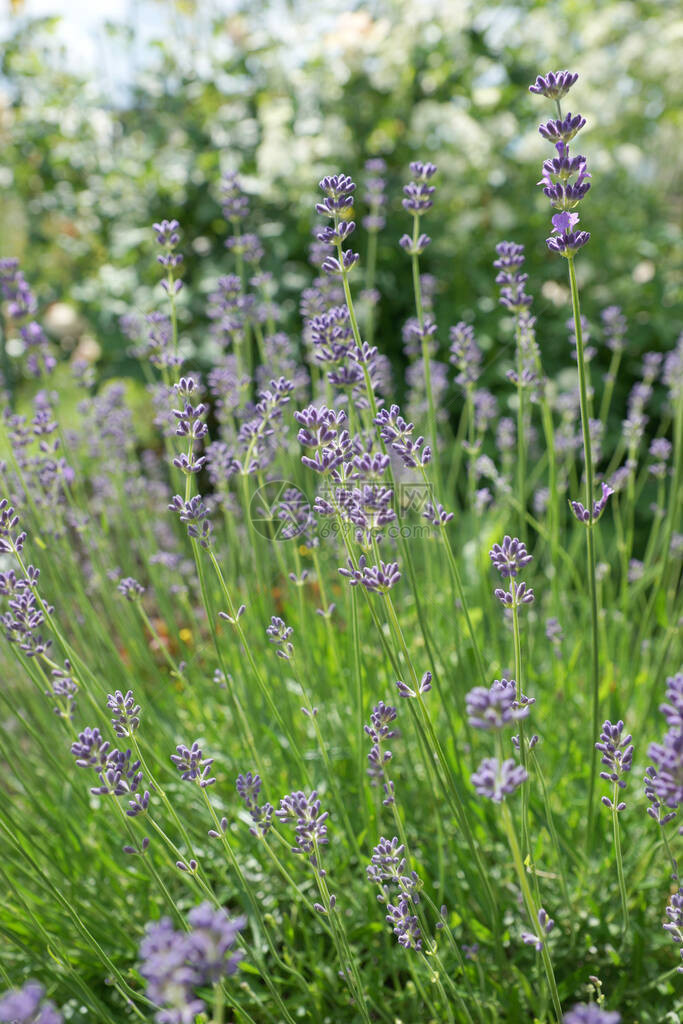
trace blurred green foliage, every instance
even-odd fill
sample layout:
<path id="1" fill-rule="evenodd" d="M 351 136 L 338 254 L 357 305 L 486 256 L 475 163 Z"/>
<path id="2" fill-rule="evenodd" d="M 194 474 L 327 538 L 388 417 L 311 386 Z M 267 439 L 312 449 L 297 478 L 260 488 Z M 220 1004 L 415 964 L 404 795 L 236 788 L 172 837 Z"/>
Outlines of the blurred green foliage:
<path id="1" fill-rule="evenodd" d="M 0 114 L 3 160 L 0 217 L 4 226 L 1 255 L 18 255 L 41 303 L 68 302 L 79 316 L 66 344 L 96 338 L 101 370 L 107 376 L 131 370 L 117 318 L 132 309 L 149 313 L 161 300 L 150 224 L 164 217 L 176 217 L 183 227 L 185 259 L 184 323 L 201 323 L 208 292 L 217 275 L 232 269 L 216 192 L 221 170 L 237 168 L 253 198 L 251 227 L 260 231 L 296 336 L 299 326 L 297 294 L 311 275 L 306 261 L 316 184 L 321 174 L 342 169 L 361 182 L 364 159 L 380 154 L 388 161 L 389 219 L 380 241 L 378 283 L 383 295 L 378 339 L 384 352 L 401 359 L 400 324 L 412 313 L 409 264 L 396 242 L 408 223 L 399 203 L 410 159 L 430 159 L 439 165 L 437 202 L 424 225 L 434 239 L 423 269 L 438 276 L 437 317 L 444 349 L 450 323 L 472 318 L 502 382 L 507 361 L 491 266 L 496 241 L 507 238 L 525 243 L 545 366 L 551 374 L 567 363 L 568 294 L 564 261 L 548 256 L 544 240 L 550 229 L 548 204 L 535 184 L 548 149 L 535 128 L 552 110 L 526 88 L 538 72 L 568 65 L 582 76 L 571 98 L 589 121 L 580 142 L 593 174 L 593 188 L 583 207 L 582 223 L 593 237 L 579 261 L 584 313 L 596 325 L 601 307 L 620 303 L 630 323 L 628 354 L 617 395 L 617 410 L 646 350 L 670 348 L 675 338 L 681 248 L 676 143 L 681 117 L 676 98 L 677 41 L 682 27 L 674 5 L 662 0 L 520 2 L 370 0 L 351 9 L 337 2 L 245 2 L 228 17 L 209 5 L 186 5 L 159 23 L 161 39 L 140 56 L 135 27 L 108 26 L 112 54 L 128 54 L 129 79 L 118 97 L 110 82 L 85 79 L 54 40 L 55 19 L 16 21 L 2 61 L 5 99 Z M 609 354 L 600 349 L 596 365 L 605 369 Z"/>

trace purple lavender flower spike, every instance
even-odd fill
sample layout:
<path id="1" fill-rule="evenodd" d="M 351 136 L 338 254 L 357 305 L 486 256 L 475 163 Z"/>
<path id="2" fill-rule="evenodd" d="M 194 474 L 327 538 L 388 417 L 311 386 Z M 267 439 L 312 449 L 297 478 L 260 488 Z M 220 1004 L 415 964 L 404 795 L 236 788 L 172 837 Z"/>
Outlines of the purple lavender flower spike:
<path id="1" fill-rule="evenodd" d="M 386 917 L 387 922 L 393 926 L 393 931 L 400 945 L 407 949 L 422 950 L 422 944 L 421 933 L 417 917 L 412 911 L 412 902 L 403 896 L 396 906 L 387 903 L 388 913 Z"/>
<path id="2" fill-rule="evenodd" d="M 103 739 L 100 731 L 97 727 L 93 728 L 87 727 L 78 735 L 78 739 L 72 743 L 71 752 L 76 758 L 76 765 L 80 767 L 94 767 L 99 769 L 106 764 L 111 744 Z"/>
<path id="3" fill-rule="evenodd" d="M 678 947 L 683 960 L 683 888 L 679 888 L 677 892 L 671 895 L 670 902 L 666 908 L 667 921 L 662 926 L 669 934 Z M 678 973 L 683 973 L 683 963 L 678 968 Z"/>
<path id="4" fill-rule="evenodd" d="M 240 774 L 236 781 L 236 788 L 250 814 L 253 824 L 250 828 L 250 834 L 264 838 L 271 826 L 274 811 L 273 806 L 269 802 L 259 805 L 258 800 L 262 784 L 259 775 L 249 771 L 245 774 Z M 227 827 L 227 819 L 224 826 Z"/>
<path id="5" fill-rule="evenodd" d="M 426 519 L 436 527 L 443 527 L 453 520 L 455 514 L 447 511 L 439 502 L 433 503 L 432 501 L 428 501 L 421 516 Z"/>
<path id="6" fill-rule="evenodd" d="M 554 144 L 562 143 L 566 146 L 586 124 L 586 119 L 579 114 L 573 115 L 569 111 L 564 118 L 551 120 L 539 126 L 539 133 L 546 139 Z"/>
<path id="7" fill-rule="evenodd" d="M 293 628 L 287 626 L 283 619 L 277 616 L 272 616 L 270 624 L 266 627 L 266 635 L 270 643 L 274 644 L 278 648 L 276 652 L 278 656 L 288 661 L 294 651 L 294 647 L 289 639 L 293 633 Z"/>
<path id="8" fill-rule="evenodd" d="M 194 741 L 191 748 L 183 744 L 179 744 L 176 748 L 176 754 L 172 754 L 170 758 L 180 773 L 182 779 L 196 782 L 200 787 L 205 788 L 215 783 L 216 779 L 208 776 L 209 770 L 213 762 L 213 758 L 203 758 L 203 752 L 198 741 Z"/>
<path id="9" fill-rule="evenodd" d="M 495 280 L 497 284 L 501 285 L 500 302 L 504 307 L 521 316 L 527 312 L 533 300 L 524 290 L 529 275 L 521 272 L 525 259 L 523 245 L 507 241 L 502 241 L 496 245 L 497 258 L 493 263 L 493 267 L 498 270 Z"/>
<path id="10" fill-rule="evenodd" d="M 563 1024 L 620 1024 L 621 1020 L 621 1015 L 617 1012 L 604 1010 L 592 1002 L 591 1004 L 576 1004 L 573 1008 L 564 1015 Z"/>
<path id="11" fill-rule="evenodd" d="M 624 339 L 627 332 L 627 321 L 619 306 L 608 306 L 601 313 L 606 345 L 611 351 L 616 352 L 623 351 L 624 345 Z"/>
<path id="12" fill-rule="evenodd" d="M 15 512 L 14 508 L 10 506 L 7 499 L 3 498 L 0 502 L 0 552 L 11 554 L 22 551 L 26 537 L 26 533 L 22 531 L 17 533 L 16 530 L 19 523 L 19 517 Z"/>
<path id="13" fill-rule="evenodd" d="M 515 792 L 517 788 L 527 780 L 528 774 L 524 768 L 511 759 L 507 759 L 501 762 L 496 758 L 485 758 L 481 763 L 477 771 L 472 774 L 471 779 L 476 791 L 479 795 L 484 796 L 496 803 L 500 803 L 505 797 Z"/>
<path id="14" fill-rule="evenodd" d="M 351 586 L 356 586 L 360 584 L 369 592 L 385 594 L 394 587 L 401 577 L 397 563 L 385 563 L 381 560 L 379 565 L 367 566 L 365 556 L 361 556 L 356 570 L 350 562 L 348 568 L 339 568 L 339 574 L 347 578 Z"/>
<path id="15" fill-rule="evenodd" d="M 604 780 L 615 784 L 622 789 L 626 787 L 626 781 L 622 776 L 631 769 L 634 749 L 630 734 L 622 738 L 624 722 L 620 721 L 613 725 L 608 719 L 604 724 L 600 737 L 600 741 L 595 744 L 596 749 L 602 752 L 601 763 L 609 770 L 600 772 L 600 777 Z M 604 805 L 612 809 L 613 805 L 610 798 L 603 796 L 602 801 Z M 626 807 L 625 803 L 621 802 L 617 806 L 617 811 L 621 811 Z"/>
<path id="16" fill-rule="evenodd" d="M 105 765 L 98 770 L 100 785 L 96 787 L 91 787 L 91 793 L 98 795 L 108 795 L 116 797 L 135 793 L 139 787 L 143 777 L 140 769 L 140 761 L 131 761 L 131 750 L 121 751 L 114 749 L 109 754 Z"/>
<path id="17" fill-rule="evenodd" d="M 534 946 L 538 952 L 542 951 L 545 944 L 545 938 L 553 930 L 555 922 L 550 918 L 545 909 L 541 907 L 538 912 L 537 917 L 541 936 L 526 932 L 522 932 L 522 940 L 525 944 Z"/>
<path id="18" fill-rule="evenodd" d="M 208 518 L 209 510 L 200 495 L 194 495 L 187 502 L 179 495 L 175 495 L 172 501 L 168 506 L 169 510 L 177 513 L 181 522 L 187 525 L 187 533 L 190 538 L 196 540 L 202 548 L 206 550 L 211 546 L 212 524 Z"/>
<path id="19" fill-rule="evenodd" d="M 232 976 L 237 970 L 239 963 L 243 957 L 243 951 L 232 951 L 239 932 L 245 927 L 246 919 L 243 915 L 232 919 L 222 908 L 215 908 L 207 901 L 192 909 L 188 914 L 188 922 L 191 927 L 188 943 L 191 959 L 200 970 L 204 984 L 215 984 L 223 978 Z"/>
<path id="20" fill-rule="evenodd" d="M 399 843 L 398 837 L 394 836 L 391 840 L 381 837 L 378 844 L 374 847 L 370 863 L 366 869 L 368 880 L 378 885 L 382 891 L 377 900 L 384 901 L 388 892 L 387 883 L 396 887 L 403 896 L 417 903 L 422 883 L 415 871 L 409 871 L 404 853 L 404 846 Z"/>
<path id="21" fill-rule="evenodd" d="M 651 785 L 659 800 L 666 807 L 675 810 L 683 803 L 683 730 L 672 728 L 667 732 L 662 743 L 652 743 L 648 750 L 648 754 L 654 764 L 656 775 L 652 780 Z"/>
<path id="22" fill-rule="evenodd" d="M 433 204 L 432 197 L 435 191 L 435 187 L 427 183 L 433 177 L 437 169 L 435 165 L 430 163 L 424 163 L 416 161 L 410 163 L 410 169 L 415 178 L 403 189 L 405 197 L 401 202 L 405 210 L 419 216 L 427 211 Z"/>
<path id="23" fill-rule="evenodd" d="M 167 277 L 161 283 L 163 288 L 168 294 L 177 295 L 183 287 L 183 283 L 173 272 L 178 270 L 183 261 L 183 255 L 175 251 L 180 240 L 178 220 L 164 220 L 153 225 L 153 230 L 155 231 L 157 244 L 162 248 L 163 252 L 157 256 L 157 262 L 167 270 Z"/>
<path id="24" fill-rule="evenodd" d="M 578 214 L 565 213 L 556 215 L 552 218 L 553 226 L 553 235 L 546 239 L 547 246 L 550 250 L 566 257 L 572 256 L 590 240 L 590 233 L 585 231 L 575 231 L 565 226 L 570 223 L 569 218 L 577 218 L 571 222 L 575 226 L 578 220 Z"/>
<path id="25" fill-rule="evenodd" d="M 676 817 L 676 810 L 666 812 L 663 809 L 662 804 L 654 787 L 654 783 L 657 778 L 657 772 L 653 766 L 649 766 L 646 770 L 644 778 L 644 791 L 646 798 L 649 802 L 647 813 L 661 826 L 666 825 Z"/>
<path id="26" fill-rule="evenodd" d="M 349 176 L 342 173 L 326 176 L 318 183 L 325 196 L 322 202 L 316 205 L 316 212 L 324 216 L 333 217 L 353 206 L 353 196 L 356 186 Z"/>
<path id="27" fill-rule="evenodd" d="M 593 502 L 593 509 L 592 522 L 595 523 L 601 518 L 606 508 L 608 500 L 614 492 L 614 488 L 603 481 L 601 485 L 602 493 L 601 498 Z M 576 519 L 581 523 L 586 524 L 590 523 L 591 519 L 589 511 L 585 508 L 581 502 L 570 500 L 570 507 Z"/>
<path id="28" fill-rule="evenodd" d="M 505 535 L 502 545 L 494 544 L 489 554 L 492 563 L 503 579 L 517 576 L 519 571 L 531 562 L 533 557 L 527 551 L 525 543 L 516 538 Z"/>
<path id="29" fill-rule="evenodd" d="M 372 176 L 365 181 L 366 192 L 364 198 L 369 210 L 368 215 L 363 218 L 363 226 L 367 231 L 376 232 L 381 231 L 385 226 L 386 221 L 383 212 L 387 201 L 385 192 L 386 182 L 382 176 L 386 170 L 386 162 L 381 158 L 371 158 L 365 162 L 365 170 Z"/>
<path id="30" fill-rule="evenodd" d="M 673 729 L 683 730 L 683 672 L 679 672 L 675 675 L 667 678 L 666 700 L 670 703 L 664 703 L 659 706 L 659 710 L 665 717 L 668 725 Z"/>
<path id="31" fill-rule="evenodd" d="M 367 772 L 371 779 L 371 785 L 376 786 L 382 782 L 385 795 L 383 806 L 390 806 L 394 801 L 394 787 L 392 782 L 386 780 L 384 771 L 385 765 L 393 758 L 390 750 L 381 748 L 382 742 L 400 735 L 399 730 L 390 727 L 397 717 L 396 708 L 380 701 L 372 711 L 370 725 L 365 725 L 364 730 L 373 742 L 368 757 L 369 766 Z"/>
<path id="32" fill-rule="evenodd" d="M 13 989 L 0 996 L 0 1022 L 8 1022 L 8 1024 L 63 1024 L 63 1017 L 53 1002 L 45 999 L 45 992 L 42 986 L 37 982 L 29 981 L 20 989 Z"/>
<path id="33" fill-rule="evenodd" d="M 482 353 L 476 341 L 473 327 L 462 321 L 451 327 L 449 333 L 450 343 L 450 362 L 458 368 L 459 372 L 455 379 L 455 383 L 464 388 L 475 384 L 481 373 Z"/>
<path id="34" fill-rule="evenodd" d="M 542 95 L 550 99 L 559 100 L 565 96 L 578 79 L 578 73 L 573 73 L 567 70 L 562 71 L 550 72 L 543 76 L 538 75 L 534 84 L 528 87 L 530 92 L 538 95 Z"/>
<path id="35" fill-rule="evenodd" d="M 136 580 L 132 577 L 126 577 L 119 582 L 117 589 L 128 601 L 133 602 L 140 601 L 146 589 Z"/>
<path id="36" fill-rule="evenodd" d="M 205 1008 L 204 1002 L 195 996 L 194 988 L 202 983 L 201 974 L 190 961 L 188 935 L 184 932 L 174 930 L 170 918 L 164 917 L 160 921 L 148 924 L 139 949 L 140 972 L 147 984 L 147 996 L 163 1008 L 157 1019 L 172 1024 L 192 1024 L 197 1014 Z"/>
<path id="37" fill-rule="evenodd" d="M 228 171 L 223 175 L 220 187 L 222 211 L 226 220 L 236 224 L 246 219 L 249 211 L 249 198 L 244 194 L 238 174 L 233 171 Z"/>
<path id="38" fill-rule="evenodd" d="M 469 724 L 474 728 L 485 730 L 499 730 L 509 723 L 528 717 L 530 704 L 534 702 L 525 698 L 517 702 L 516 697 L 516 683 L 512 680 L 495 680 L 489 690 L 484 687 L 475 687 L 466 694 L 466 703 Z"/>
<path id="39" fill-rule="evenodd" d="M 275 812 L 281 824 L 295 825 L 296 844 L 292 848 L 293 853 L 307 855 L 316 870 L 321 870 L 316 857 L 315 849 L 328 844 L 326 821 L 330 812 L 320 810 L 321 805 L 315 790 L 308 797 L 300 790 L 281 798 L 280 807 Z"/>
<path id="40" fill-rule="evenodd" d="M 132 690 L 128 690 L 124 697 L 121 690 L 116 690 L 114 694 L 109 694 L 107 700 L 107 707 L 116 713 L 112 718 L 112 724 L 116 735 L 122 738 L 129 736 L 138 729 L 140 722 L 140 705 L 136 704 Z"/>
<path id="41" fill-rule="evenodd" d="M 408 699 L 415 698 L 419 695 L 429 692 L 431 688 L 432 673 L 428 671 L 423 674 L 417 692 L 402 681 L 398 680 L 396 684 L 400 697 Z"/>

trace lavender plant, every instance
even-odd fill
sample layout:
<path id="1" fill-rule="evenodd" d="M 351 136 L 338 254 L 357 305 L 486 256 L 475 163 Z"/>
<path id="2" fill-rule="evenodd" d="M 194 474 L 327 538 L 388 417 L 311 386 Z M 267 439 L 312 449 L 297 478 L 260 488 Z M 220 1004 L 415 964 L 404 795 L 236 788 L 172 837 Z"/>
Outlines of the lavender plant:
<path id="1" fill-rule="evenodd" d="M 154 224 L 165 311 L 151 309 L 125 322 L 148 390 L 140 402 L 78 370 L 79 424 L 73 423 L 61 362 L 40 322 L 40 305 L 14 258 L 0 262 L 4 319 L 17 334 L 23 367 L 39 389 L 1 416 L 0 591 L 4 684 L 0 691 L 4 799 L 0 803 L 0 877 L 3 886 L 0 1021 L 203 1022 L 393 1021 L 658 1023 L 676 1012 L 678 966 L 669 939 L 683 952 L 679 859 L 683 704 L 680 633 L 682 350 L 647 355 L 623 410 L 623 435 L 614 440 L 609 416 L 625 396 L 619 380 L 628 328 L 617 307 L 580 310 L 574 258 L 591 250 L 576 211 L 592 184 L 584 157 L 572 152 L 585 118 L 560 107 L 579 75 L 560 70 L 539 76 L 530 91 L 555 102 L 557 115 L 539 128 L 556 152 L 544 162 L 541 186 L 554 211 L 547 247 L 567 260 L 577 369 L 550 381 L 543 369 L 544 338 L 540 283 L 516 241 L 496 246 L 499 301 L 514 320 L 515 365 L 499 373 L 491 354 L 494 302 L 468 299 L 449 334 L 451 370 L 439 361 L 440 295 L 419 262 L 430 246 L 421 218 L 439 230 L 439 207 L 457 187 L 427 159 L 413 162 L 401 203 L 413 226 L 398 242 L 410 258 L 415 312 L 402 331 L 409 366 L 403 379 L 389 369 L 376 284 L 385 282 L 380 232 L 402 229 L 391 161 L 368 160 L 363 190 L 344 172 L 323 175 L 311 258 L 317 275 L 300 299 L 301 324 L 292 322 L 289 276 L 269 276 L 271 225 L 260 234 L 243 181 L 230 171 L 219 188 L 228 233 L 222 265 L 206 270 L 202 316 L 190 317 L 190 254 L 200 251 L 175 218 Z M 599 750 L 612 818 L 612 846 L 593 808 Z M 598 321 L 612 355 L 602 388 L 586 341 Z M 628 843 L 621 840 L 622 792 L 635 762 L 645 791 L 629 790 Z M 501 577 L 491 602 L 490 567 Z M 600 709 L 610 709 L 598 742 Z M 617 709 L 634 725 L 627 737 Z"/>

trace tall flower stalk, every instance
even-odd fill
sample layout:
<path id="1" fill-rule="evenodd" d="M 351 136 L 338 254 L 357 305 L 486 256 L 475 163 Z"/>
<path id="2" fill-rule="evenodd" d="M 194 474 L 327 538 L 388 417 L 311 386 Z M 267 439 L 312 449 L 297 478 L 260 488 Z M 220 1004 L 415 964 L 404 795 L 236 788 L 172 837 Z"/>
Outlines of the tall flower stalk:
<path id="1" fill-rule="evenodd" d="M 427 396 L 429 429 L 434 449 L 434 461 L 436 470 L 437 482 L 440 481 L 436 421 L 436 413 L 431 378 L 431 360 L 430 347 L 432 331 L 428 330 L 426 325 L 420 276 L 419 257 L 431 242 L 430 237 L 420 231 L 421 216 L 432 207 L 435 187 L 429 183 L 438 169 L 434 164 L 415 161 L 410 164 L 410 169 L 415 178 L 404 188 L 405 197 L 402 201 L 404 209 L 412 215 L 413 221 L 412 235 L 404 234 L 401 238 L 399 244 L 411 257 L 412 272 L 417 321 L 417 329 L 420 339 L 423 363 L 425 388 Z"/>
<path id="2" fill-rule="evenodd" d="M 596 575 L 595 525 L 597 518 L 594 507 L 594 469 L 591 445 L 588 383 L 579 295 L 574 262 L 575 256 L 589 241 L 590 233 L 577 229 L 579 213 L 573 212 L 591 187 L 586 160 L 582 155 L 570 156 L 569 145 L 587 121 L 579 114 L 562 116 L 561 101 L 579 77 L 575 72 L 561 71 L 538 77 L 529 91 L 555 101 L 557 117 L 539 125 L 539 134 L 555 146 L 556 157 L 544 161 L 541 185 L 553 208 L 558 211 L 552 218 L 552 234 L 547 240 L 548 249 L 567 259 L 575 331 L 585 474 L 586 517 L 583 521 L 586 528 L 587 568 L 591 614 L 591 657 L 592 735 L 597 736 L 600 716 L 599 676 L 599 616 Z M 596 779 L 597 751 L 592 744 L 588 797 L 586 844 L 590 845 L 593 828 Z"/>

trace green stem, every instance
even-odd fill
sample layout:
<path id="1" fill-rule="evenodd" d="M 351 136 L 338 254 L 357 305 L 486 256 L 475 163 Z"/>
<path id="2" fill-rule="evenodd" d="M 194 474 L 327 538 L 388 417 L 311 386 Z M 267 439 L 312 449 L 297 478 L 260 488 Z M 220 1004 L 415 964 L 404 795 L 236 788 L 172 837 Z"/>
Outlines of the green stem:
<path id="1" fill-rule="evenodd" d="M 517 840 L 510 810 L 504 800 L 501 807 L 504 828 L 506 832 L 512 855 L 513 861 L 520 885 L 533 932 L 538 931 L 538 908 L 535 903 L 527 878 L 522 856 Z M 547 980 L 556 1017 L 557 1024 L 562 1024 L 563 1017 L 560 999 L 552 965 L 545 940 L 543 940 L 541 952 Z"/>
<path id="2" fill-rule="evenodd" d="M 618 816 L 619 786 L 615 781 L 613 789 L 612 804 L 612 817 L 614 841 L 618 881 L 621 899 L 623 922 L 623 932 L 624 936 L 628 933 L 629 923 L 629 917 L 627 897 L 623 867 L 622 852 L 620 839 L 619 820 Z"/>
<path id="3" fill-rule="evenodd" d="M 591 656 L 592 727 L 590 737 L 590 769 L 586 841 L 589 849 L 592 841 L 597 760 L 597 751 L 595 747 L 595 737 L 599 734 L 600 714 L 599 675 L 599 614 L 597 598 L 595 545 L 593 510 L 593 467 L 589 423 L 589 410 L 587 392 L 587 379 L 581 321 L 580 304 L 573 255 L 567 258 L 569 274 L 576 341 L 582 429 L 586 478 L 586 507 L 589 513 L 589 519 L 586 525 L 587 559 L 591 613 Z"/>

